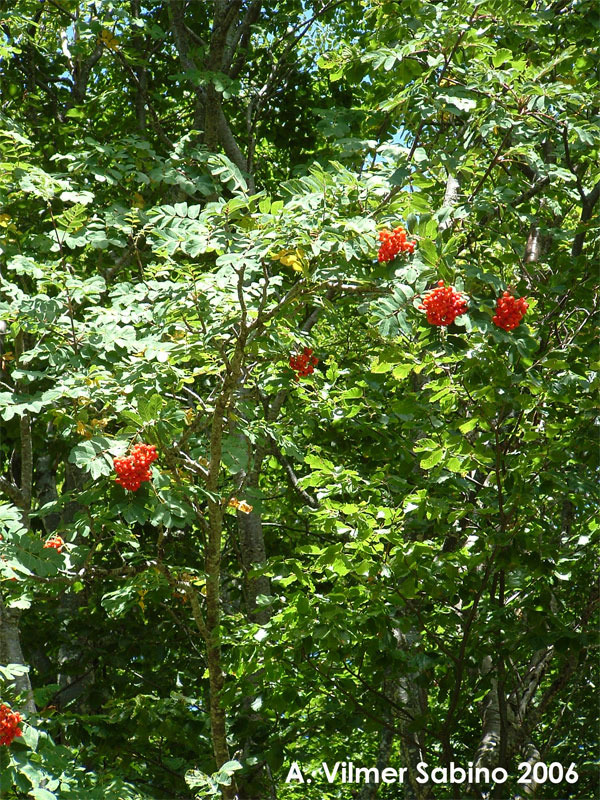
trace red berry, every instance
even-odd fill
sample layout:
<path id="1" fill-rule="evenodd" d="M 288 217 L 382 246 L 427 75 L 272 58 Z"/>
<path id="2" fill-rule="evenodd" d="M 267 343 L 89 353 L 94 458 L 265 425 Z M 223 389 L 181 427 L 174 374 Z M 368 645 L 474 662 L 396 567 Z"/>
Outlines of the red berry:
<path id="1" fill-rule="evenodd" d="M 289 359 L 289 365 L 296 373 L 296 380 L 298 380 L 300 376 L 306 376 L 314 372 L 314 368 L 318 363 L 318 358 L 313 355 L 313 351 L 311 348 L 305 347 L 301 354 L 291 355 Z"/>
<path id="2" fill-rule="evenodd" d="M 129 456 L 114 459 L 114 465 L 117 475 L 116 482 L 128 490 L 137 492 L 142 482 L 146 482 L 151 480 L 150 466 L 158 457 L 156 446 L 139 443 L 134 445 Z"/>
<path id="3" fill-rule="evenodd" d="M 51 548 L 56 549 L 59 553 L 63 551 L 62 550 L 64 545 L 64 540 L 59 535 L 54 535 L 47 540 L 44 545 L 44 548 Z"/>
<path id="4" fill-rule="evenodd" d="M 381 243 L 378 253 L 378 261 L 385 262 L 393 260 L 399 253 L 414 253 L 415 243 L 406 241 L 406 231 L 401 227 L 396 227 L 393 231 L 383 230 L 379 232 L 379 239 Z"/>
<path id="5" fill-rule="evenodd" d="M 3 703 L 0 707 L 0 745 L 10 745 L 14 738 L 22 736 L 22 731 L 17 727 L 22 720 L 21 715 L 17 712 L 13 712 Z"/>
<path id="6" fill-rule="evenodd" d="M 510 331 L 519 326 L 520 323 L 528 308 L 528 304 L 524 298 L 515 298 L 510 291 L 504 291 L 502 296 L 497 299 L 496 312 L 492 319 L 495 325 L 507 331 Z"/>
<path id="7" fill-rule="evenodd" d="M 463 293 L 455 291 L 452 286 L 446 287 L 443 280 L 439 280 L 435 288 L 427 292 L 419 308 L 425 310 L 427 317 L 427 321 L 431 324 L 439 326 L 447 326 L 453 323 L 456 317 L 464 314 L 467 310 L 467 298 Z"/>

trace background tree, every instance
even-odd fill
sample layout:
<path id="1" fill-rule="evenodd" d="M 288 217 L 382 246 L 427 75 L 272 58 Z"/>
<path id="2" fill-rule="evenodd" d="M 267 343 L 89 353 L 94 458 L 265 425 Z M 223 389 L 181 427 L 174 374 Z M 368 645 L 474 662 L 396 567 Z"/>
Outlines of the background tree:
<path id="1" fill-rule="evenodd" d="M 24 715 L 23 736 L 0 748 L 0 795 L 9 798 L 276 798 L 437 798 L 530 796 L 584 798 L 594 793 L 597 579 L 596 346 L 598 226 L 598 12 L 591 2 L 378 3 L 283 3 L 274 10 L 254 1 L 93 3 L 20 0 L 0 16 L 1 159 L 0 409 L 1 701 Z M 361 766 L 404 768 L 404 784 L 345 785 L 316 771 L 311 785 L 284 782 L 293 760 L 305 773 L 349 759 Z M 468 309 L 447 326 L 432 326 L 419 306 L 440 279 L 465 294 Z M 505 768 L 507 781 L 419 782 L 418 763 Z M 141 443 L 157 448 L 150 478 L 133 491 L 115 483 L 115 468 Z M 378 261 L 378 230 L 405 226 L 415 251 Z M 492 320 L 504 290 L 529 302 L 522 324 L 506 331 Z M 294 359 L 306 350 L 315 370 L 300 376 Z"/>

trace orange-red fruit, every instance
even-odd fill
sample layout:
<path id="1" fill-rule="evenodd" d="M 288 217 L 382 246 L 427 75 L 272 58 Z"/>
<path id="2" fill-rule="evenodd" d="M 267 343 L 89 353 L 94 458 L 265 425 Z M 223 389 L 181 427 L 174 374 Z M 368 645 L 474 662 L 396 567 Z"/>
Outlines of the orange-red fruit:
<path id="1" fill-rule="evenodd" d="M 128 490 L 133 491 L 137 491 L 142 483 L 151 480 L 150 466 L 158 457 L 155 445 L 139 444 L 134 445 L 129 456 L 114 459 L 114 465 L 117 475 L 116 482 Z"/>
<path id="2" fill-rule="evenodd" d="M 504 291 L 502 296 L 497 299 L 496 312 L 492 319 L 495 324 L 505 330 L 510 331 L 519 326 L 520 323 L 528 308 L 528 304 L 524 298 L 515 298 L 510 291 Z"/>
<path id="3" fill-rule="evenodd" d="M 406 236 L 406 231 L 401 227 L 396 227 L 393 231 L 383 230 L 379 232 L 379 239 L 381 243 L 378 253 L 378 258 L 379 262 L 385 262 L 393 260 L 399 253 L 414 253 L 415 242 L 408 242 Z"/>
<path id="4" fill-rule="evenodd" d="M 15 738 L 22 736 L 22 731 L 18 726 L 22 719 L 21 715 L 17 712 L 12 712 L 8 706 L 3 703 L 0 707 L 0 745 L 10 745 Z"/>
<path id="5" fill-rule="evenodd" d="M 435 288 L 427 292 L 419 308 L 425 310 L 427 316 L 427 320 L 430 324 L 440 326 L 447 326 L 453 323 L 457 316 L 464 314 L 467 310 L 467 297 L 462 293 L 457 291 L 451 286 L 446 287 L 443 280 L 439 280 Z"/>
<path id="6" fill-rule="evenodd" d="M 51 548 L 56 549 L 59 553 L 63 551 L 62 550 L 64 545 L 64 540 L 59 535 L 54 535 L 47 540 L 44 545 L 44 548 Z"/>
<path id="7" fill-rule="evenodd" d="M 311 348 L 305 347 L 301 354 L 291 355 L 289 359 L 289 365 L 296 373 L 296 380 L 298 380 L 300 376 L 308 376 L 314 372 L 314 368 L 318 363 L 318 358 L 313 355 L 313 351 Z"/>

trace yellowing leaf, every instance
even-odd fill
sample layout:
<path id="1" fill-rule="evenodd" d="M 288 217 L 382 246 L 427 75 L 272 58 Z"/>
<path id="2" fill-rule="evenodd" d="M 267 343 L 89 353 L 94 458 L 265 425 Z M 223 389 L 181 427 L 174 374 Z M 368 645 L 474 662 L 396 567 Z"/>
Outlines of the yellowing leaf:
<path id="1" fill-rule="evenodd" d="M 78 434 L 87 438 L 91 438 L 92 432 L 88 426 L 84 424 L 80 419 L 77 423 L 76 429 Z"/>
<path id="2" fill-rule="evenodd" d="M 228 506 L 235 508 L 243 513 L 249 514 L 253 510 L 253 506 L 250 505 L 244 501 L 241 501 L 234 497 L 229 500 Z"/>
<path id="3" fill-rule="evenodd" d="M 99 429 L 103 429 L 107 426 L 107 421 L 108 420 L 95 418 L 90 421 L 90 423 L 93 428 Z"/>
<path id="4" fill-rule="evenodd" d="M 114 50 L 118 50 L 118 40 L 116 36 L 108 30 L 104 29 L 101 34 L 100 41 L 109 49 Z"/>
<path id="5" fill-rule="evenodd" d="M 299 248 L 291 250 L 282 250 L 272 256 L 273 260 L 278 260 L 285 266 L 291 267 L 295 271 L 307 274 L 308 270 L 308 264 L 305 257 L 305 252 Z"/>

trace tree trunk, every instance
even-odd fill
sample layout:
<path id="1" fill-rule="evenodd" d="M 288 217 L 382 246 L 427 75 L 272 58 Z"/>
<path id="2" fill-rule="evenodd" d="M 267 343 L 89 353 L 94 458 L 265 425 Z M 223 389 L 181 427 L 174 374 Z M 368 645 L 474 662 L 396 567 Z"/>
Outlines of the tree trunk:
<path id="1" fill-rule="evenodd" d="M 266 554 L 261 515 L 255 511 L 245 514 L 238 511 L 238 521 L 242 562 L 246 576 L 245 583 L 246 609 L 249 619 L 263 625 L 269 621 L 271 615 L 268 607 L 261 607 L 257 605 L 257 596 L 270 594 L 270 579 L 265 576 L 254 577 L 248 574 L 253 568 L 264 564 L 266 560 Z"/>
<path id="2" fill-rule="evenodd" d="M 0 663 L 26 665 L 21 646 L 19 628 L 20 610 L 7 608 L 4 599 L 0 596 Z M 28 674 L 16 676 L 15 683 L 18 692 L 24 696 L 25 702 L 22 708 L 30 713 L 35 713 L 36 709 L 30 679 Z"/>

